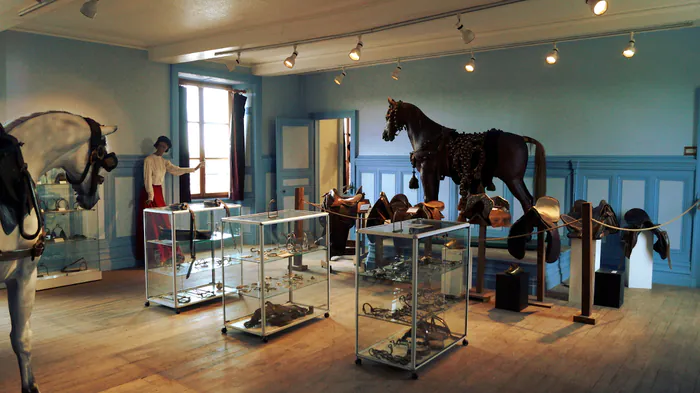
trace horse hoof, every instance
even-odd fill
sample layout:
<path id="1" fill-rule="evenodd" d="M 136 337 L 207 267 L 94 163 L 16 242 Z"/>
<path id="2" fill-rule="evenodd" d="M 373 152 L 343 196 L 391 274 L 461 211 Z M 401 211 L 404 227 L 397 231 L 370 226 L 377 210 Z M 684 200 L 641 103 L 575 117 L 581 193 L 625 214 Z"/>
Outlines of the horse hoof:
<path id="1" fill-rule="evenodd" d="M 37 384 L 33 384 L 28 388 L 24 388 L 22 389 L 22 393 L 40 393 L 40 391 Z"/>

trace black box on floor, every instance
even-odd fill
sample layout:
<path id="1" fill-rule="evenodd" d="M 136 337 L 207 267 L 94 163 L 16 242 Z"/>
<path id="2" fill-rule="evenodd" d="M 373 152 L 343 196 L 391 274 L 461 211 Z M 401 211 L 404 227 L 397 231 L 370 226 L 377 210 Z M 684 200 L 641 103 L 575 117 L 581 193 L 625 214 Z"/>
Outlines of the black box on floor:
<path id="1" fill-rule="evenodd" d="M 519 274 L 511 275 L 504 273 L 498 273 L 496 279 L 496 308 L 519 312 L 528 306 L 528 296 L 529 274 L 522 270 Z"/>
<path id="2" fill-rule="evenodd" d="M 600 269 L 595 272 L 594 304 L 600 306 L 619 308 L 621 307 L 624 301 L 624 281 L 623 272 L 615 270 L 605 269 Z"/>

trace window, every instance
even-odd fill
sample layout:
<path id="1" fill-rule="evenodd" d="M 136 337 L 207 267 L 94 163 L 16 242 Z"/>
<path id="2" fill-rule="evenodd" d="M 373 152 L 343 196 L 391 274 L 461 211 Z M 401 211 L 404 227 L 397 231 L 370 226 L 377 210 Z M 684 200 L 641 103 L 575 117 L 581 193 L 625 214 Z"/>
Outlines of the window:
<path id="1" fill-rule="evenodd" d="M 193 198 L 222 197 L 228 196 L 230 188 L 230 168 L 229 159 L 230 153 L 231 107 L 228 88 L 185 81 L 180 82 L 187 88 L 187 107 L 188 139 L 190 162 L 190 167 L 196 167 L 201 160 L 206 160 L 206 166 L 190 176 L 191 193 Z"/>

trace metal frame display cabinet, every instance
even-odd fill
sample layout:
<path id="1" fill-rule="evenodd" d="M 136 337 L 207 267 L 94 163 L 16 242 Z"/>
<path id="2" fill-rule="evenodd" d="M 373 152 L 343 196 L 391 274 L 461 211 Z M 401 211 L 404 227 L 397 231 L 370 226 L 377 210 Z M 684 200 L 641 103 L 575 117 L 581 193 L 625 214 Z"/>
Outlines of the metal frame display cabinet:
<path id="1" fill-rule="evenodd" d="M 468 280 L 471 276 L 470 224 L 464 223 L 418 219 L 359 229 L 358 233 L 373 236 L 375 243 L 382 242 L 383 255 L 376 255 L 376 269 L 362 271 L 360 243 L 356 244 L 356 364 L 360 365 L 363 360 L 369 360 L 411 371 L 414 379 L 418 378 L 417 370 L 440 356 L 459 343 L 467 346 L 468 298 Z"/>
<path id="2" fill-rule="evenodd" d="M 243 234 L 243 242 L 233 247 L 222 247 L 222 259 L 233 259 L 237 264 L 226 264 L 223 269 L 223 281 L 225 285 L 232 282 L 238 292 L 239 298 L 224 296 L 222 301 L 224 325 L 221 332 L 226 334 L 229 328 L 259 336 L 266 342 L 269 336 L 288 328 L 321 316 L 329 317 L 330 307 L 330 253 L 328 236 L 324 229 L 328 222 L 328 213 L 297 210 L 283 210 L 222 219 L 222 227 L 224 231 Z"/>
<path id="3" fill-rule="evenodd" d="M 235 293 L 235 288 L 224 286 L 220 268 L 227 264 L 238 262 L 230 259 L 216 257 L 218 245 L 234 246 L 241 241 L 240 234 L 222 232 L 221 219 L 229 215 L 240 215 L 241 204 L 233 204 L 210 206 L 200 203 L 193 204 L 177 204 L 164 207 L 143 209 L 144 228 L 143 239 L 144 243 L 146 298 L 145 307 L 149 306 L 151 302 L 171 308 L 179 315 L 181 308 L 222 297 L 224 293 Z"/>

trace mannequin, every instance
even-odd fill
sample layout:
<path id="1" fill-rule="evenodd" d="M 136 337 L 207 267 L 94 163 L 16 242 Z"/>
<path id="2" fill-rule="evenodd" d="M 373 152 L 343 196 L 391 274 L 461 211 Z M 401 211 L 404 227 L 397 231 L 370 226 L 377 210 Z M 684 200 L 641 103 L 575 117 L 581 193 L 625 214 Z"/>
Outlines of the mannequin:
<path id="1" fill-rule="evenodd" d="M 160 136 L 154 145 L 156 151 L 144 159 L 144 187 L 142 188 L 139 203 L 139 214 L 138 221 L 140 225 L 138 229 L 139 238 L 143 232 L 143 210 L 147 208 L 162 207 L 166 206 L 162 187 L 166 173 L 176 176 L 193 173 L 206 164 L 202 161 L 194 168 L 184 168 L 176 166 L 169 161 L 163 158 L 163 155 L 169 151 L 172 146 L 170 139 L 165 136 Z M 165 216 L 158 215 L 159 219 L 163 219 L 163 222 L 152 221 L 147 229 L 149 232 L 149 237 L 156 237 L 158 226 L 169 227 L 169 223 L 165 221 Z M 155 261 L 162 263 L 170 259 L 170 248 L 159 245 L 160 261 Z M 137 258 L 144 259 L 143 241 L 137 241 Z M 178 260 L 184 259 L 178 246 Z"/>

